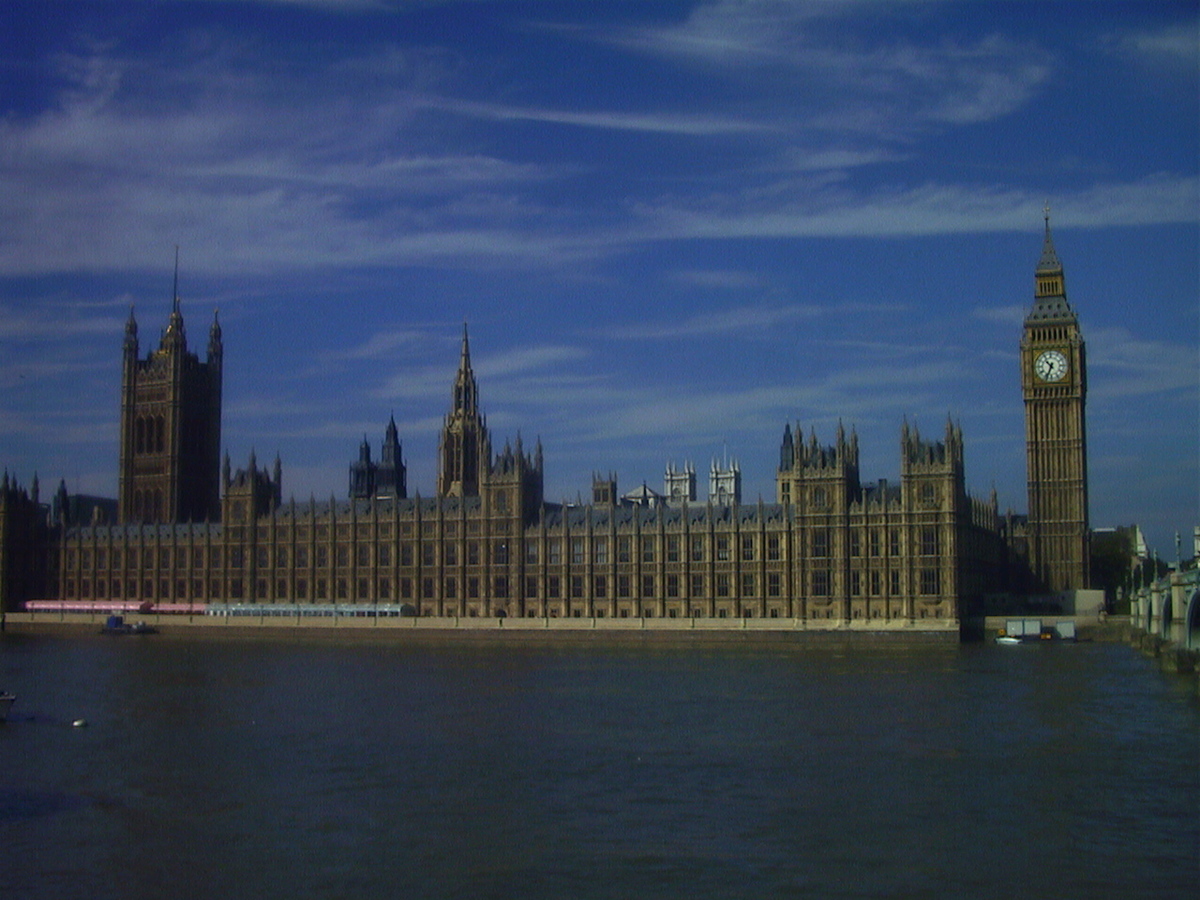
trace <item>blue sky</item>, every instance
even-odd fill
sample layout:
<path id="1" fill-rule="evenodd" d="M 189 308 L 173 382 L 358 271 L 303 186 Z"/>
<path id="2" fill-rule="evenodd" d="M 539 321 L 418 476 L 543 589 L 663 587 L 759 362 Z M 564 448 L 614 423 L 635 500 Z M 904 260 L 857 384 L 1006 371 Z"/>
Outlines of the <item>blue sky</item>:
<path id="1" fill-rule="evenodd" d="M 345 497 L 348 465 L 365 433 L 376 453 L 390 414 L 398 422 L 412 492 L 433 493 L 438 429 L 448 407 L 463 321 L 468 321 L 481 400 L 498 448 L 517 436 L 544 441 L 548 499 L 586 497 L 593 471 L 616 471 L 620 488 L 661 487 L 665 464 L 694 462 L 703 485 L 713 456 L 739 460 L 747 499 L 770 498 L 784 423 L 832 443 L 839 420 L 859 433 L 864 481 L 898 478 L 901 423 L 939 437 L 949 415 L 964 428 L 968 485 L 978 497 L 997 489 L 1002 509 L 1026 510 L 1023 417 L 1017 350 L 1041 246 L 1045 203 L 1088 346 L 1092 525 L 1141 523 L 1163 556 L 1200 520 L 1200 58 L 1197 3 L 719 2 L 68 2 L 9 0 L 0 7 L 0 463 L 22 481 L 115 496 L 120 349 L 125 317 L 135 307 L 145 354 L 167 321 L 175 246 L 180 246 L 180 294 L 191 347 L 201 350 L 218 308 L 226 343 L 223 441 L 235 464 L 282 456 L 285 496 Z"/>

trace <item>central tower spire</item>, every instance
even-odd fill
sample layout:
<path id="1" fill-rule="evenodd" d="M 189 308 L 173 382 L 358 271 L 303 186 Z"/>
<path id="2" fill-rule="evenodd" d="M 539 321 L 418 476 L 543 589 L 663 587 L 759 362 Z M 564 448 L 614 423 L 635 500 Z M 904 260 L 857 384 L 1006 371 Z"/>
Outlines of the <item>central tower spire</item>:
<path id="1" fill-rule="evenodd" d="M 464 321 L 460 361 L 454 384 L 451 409 L 444 421 L 440 442 L 438 491 L 441 496 L 477 496 L 491 459 L 490 437 L 484 420 L 478 409 L 477 385 L 471 364 L 467 327 Z"/>
<path id="2" fill-rule="evenodd" d="M 473 416 L 477 414 L 477 387 L 471 364 L 467 325 L 464 321 L 459 369 L 455 378 L 453 405 L 452 409 L 453 413 Z"/>
<path id="3" fill-rule="evenodd" d="M 179 271 L 179 246 L 175 245 L 175 252 L 174 279 L 172 295 L 173 297 L 172 314 L 176 314 L 180 312 L 179 305 L 180 302 L 179 297 L 178 281 Z"/>

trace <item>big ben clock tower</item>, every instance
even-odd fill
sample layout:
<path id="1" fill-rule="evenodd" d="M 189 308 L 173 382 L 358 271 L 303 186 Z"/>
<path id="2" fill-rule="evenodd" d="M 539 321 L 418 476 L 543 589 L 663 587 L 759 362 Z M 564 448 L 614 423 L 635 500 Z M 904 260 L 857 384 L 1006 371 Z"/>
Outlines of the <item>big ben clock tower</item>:
<path id="1" fill-rule="evenodd" d="M 1030 565 L 1042 588 L 1055 592 L 1089 587 L 1089 523 L 1085 416 L 1086 382 L 1085 349 L 1076 314 L 1067 301 L 1063 269 L 1053 246 L 1047 209 L 1043 252 L 1035 273 L 1035 302 L 1025 320 L 1020 354 L 1026 430 Z"/>

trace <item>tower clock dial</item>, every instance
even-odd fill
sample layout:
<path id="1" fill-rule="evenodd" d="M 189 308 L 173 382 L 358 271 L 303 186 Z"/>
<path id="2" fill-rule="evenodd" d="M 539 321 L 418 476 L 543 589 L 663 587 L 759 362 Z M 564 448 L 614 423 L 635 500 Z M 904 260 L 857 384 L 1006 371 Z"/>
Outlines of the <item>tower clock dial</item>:
<path id="1" fill-rule="evenodd" d="M 1034 371 L 1038 378 L 1046 382 L 1058 382 L 1064 378 L 1068 370 L 1068 362 L 1066 356 L 1058 350 L 1048 350 L 1038 356 L 1034 364 Z"/>

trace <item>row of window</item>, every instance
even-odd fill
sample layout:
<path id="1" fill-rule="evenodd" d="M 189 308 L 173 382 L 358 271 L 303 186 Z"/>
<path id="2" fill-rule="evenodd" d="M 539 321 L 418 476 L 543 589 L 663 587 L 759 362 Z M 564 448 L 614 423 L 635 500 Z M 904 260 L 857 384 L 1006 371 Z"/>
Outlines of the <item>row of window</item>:
<path id="1" fill-rule="evenodd" d="M 715 617 L 720 619 L 733 618 L 755 618 L 758 612 L 752 605 L 737 610 L 720 607 L 715 610 Z M 670 606 L 663 611 L 664 618 L 677 619 L 681 613 L 688 614 L 693 618 L 706 618 L 709 614 L 703 607 L 681 608 Z M 657 612 L 653 605 L 648 605 L 635 610 L 622 606 L 614 610 L 614 617 L 625 618 L 640 614 L 644 618 L 656 618 Z M 872 606 L 868 609 L 852 608 L 851 619 L 886 619 L 888 611 L 877 606 Z M 526 606 L 525 617 L 532 618 L 543 617 L 558 618 L 560 610 L 552 605 L 540 610 L 537 605 Z M 806 610 L 808 618 L 832 620 L 839 617 L 839 610 L 832 608 L 813 607 Z M 913 610 L 919 619 L 936 618 L 946 614 L 946 609 L 922 606 Z M 583 618 L 589 614 L 583 607 L 575 606 L 568 610 L 562 610 L 564 617 Z M 773 619 L 782 618 L 786 613 L 776 605 L 765 609 L 764 616 Z M 440 613 L 435 606 L 427 605 L 421 608 L 422 616 L 436 616 Z M 606 618 L 608 610 L 601 606 L 592 609 L 591 614 L 598 618 Z M 478 610 L 469 606 L 466 611 L 467 618 L 478 617 Z M 894 605 L 890 612 L 891 616 L 901 616 L 902 608 Z M 441 615 L 454 615 L 455 613 L 443 610 Z"/>
<path id="2" fill-rule="evenodd" d="M 205 547 L 193 547 L 190 554 L 186 548 L 145 549 L 129 548 L 122 557 L 122 549 L 113 548 L 110 555 L 105 548 L 82 550 L 83 567 L 108 568 L 121 568 L 123 560 L 131 569 L 138 566 L 179 567 L 221 567 L 222 547 Z M 440 545 L 442 563 L 449 568 L 459 564 L 480 565 L 482 545 L 477 540 L 458 543 L 426 541 L 420 543 L 421 563 L 428 568 L 437 565 Z M 732 561 L 735 557 L 747 562 L 756 561 L 758 540 L 746 534 L 737 542 L 733 536 L 720 534 L 712 540 L 712 558 L 718 562 Z M 573 565 L 593 564 L 606 566 L 610 561 L 610 539 L 600 536 L 587 541 L 582 537 L 570 538 L 570 560 Z M 354 560 L 359 567 L 392 565 L 392 543 L 374 545 L 374 563 L 371 544 L 357 544 L 354 549 Z M 310 564 L 309 546 L 274 548 L 274 564 L 281 569 L 291 564 L 302 569 Z M 830 529 L 817 529 L 811 532 L 812 557 L 827 558 L 834 556 Z M 921 528 L 919 550 L 922 556 L 936 556 L 940 551 L 939 531 L 934 525 Z M 687 558 L 693 562 L 705 562 L 709 552 L 708 536 L 694 535 L 687 546 Z M 665 539 L 665 561 L 681 562 L 683 543 L 681 536 L 671 535 Z M 491 564 L 503 566 L 511 562 L 507 540 L 491 542 Z M 616 539 L 616 562 L 631 563 L 634 545 L 631 537 L 621 536 Z M 639 550 L 642 563 L 655 563 L 657 554 L 657 539 L 651 536 L 643 536 Z M 766 540 L 766 561 L 779 561 L 782 555 L 780 535 L 767 535 Z M 878 529 L 866 530 L 868 556 L 879 558 L 882 538 Z M 563 542 L 550 539 L 547 543 L 547 562 L 551 565 L 562 564 Z M 863 555 L 862 529 L 849 531 L 849 555 L 856 559 Z M 234 569 L 245 567 L 245 549 L 240 546 L 228 547 L 228 566 Z M 351 546 L 338 543 L 333 554 L 339 568 L 351 565 Z M 413 566 L 414 543 L 399 543 L 399 564 L 403 567 Z M 900 557 L 901 541 L 899 528 L 888 531 L 888 556 Z M 539 543 L 533 540 L 525 542 L 525 563 L 535 566 L 539 560 Z M 320 543 L 313 550 L 315 566 L 328 567 L 330 547 Z M 256 562 L 261 569 L 272 565 L 269 547 L 258 547 Z M 75 567 L 76 549 L 67 549 L 66 567 Z"/>
<path id="3" fill-rule="evenodd" d="M 1072 337 L 1072 328 L 1068 326 L 1049 326 L 1043 325 L 1032 329 L 1029 336 L 1032 341 L 1038 342 L 1055 341 L 1068 342 Z"/>
<path id="4" fill-rule="evenodd" d="M 227 589 L 222 579 L 100 579 L 79 581 L 80 599 L 220 599 L 227 593 L 232 600 L 244 599 L 244 581 L 239 578 L 231 579 Z M 313 579 L 311 598 L 308 578 L 274 580 L 274 597 L 303 601 L 332 599 L 345 600 L 372 598 L 383 600 L 394 599 L 392 578 L 357 578 Z M 718 573 L 711 580 L 699 573 L 686 578 L 670 573 L 661 579 L 664 599 L 690 597 L 719 599 L 759 597 L 760 582 L 754 573 L 743 573 L 737 583 L 728 573 Z M 545 599 L 584 599 L 589 597 L 599 600 L 608 599 L 614 589 L 616 598 L 633 598 L 635 583 L 631 576 L 619 575 L 613 579 L 606 575 L 560 577 L 553 575 L 545 577 Z M 435 599 L 440 584 L 442 600 L 480 599 L 481 579 L 474 575 L 462 579 L 450 575 L 439 581 L 429 576 L 419 579 L 420 598 Z M 872 570 L 866 582 L 859 571 L 850 572 L 849 594 L 860 598 L 868 586 L 870 596 L 882 596 L 882 573 Z M 833 597 L 833 578 L 829 569 L 809 572 L 809 594 L 816 598 Z M 940 570 L 926 567 L 919 572 L 920 595 L 935 596 L 941 593 Z M 510 597 L 509 579 L 503 575 L 491 578 L 489 596 L 494 600 L 504 600 Z M 763 585 L 767 598 L 780 598 L 784 593 L 781 573 L 767 573 Z M 659 581 L 655 576 L 642 576 L 637 596 L 645 600 L 658 598 Z M 413 599 L 418 580 L 404 576 L 397 580 L 397 599 Z M 525 600 L 541 599 L 541 579 L 528 575 L 524 585 Z M 900 571 L 888 571 L 889 595 L 901 594 Z M 256 597 L 265 599 L 272 595 L 270 580 L 263 578 L 256 580 Z M 64 585 L 66 597 L 75 597 L 76 580 L 68 578 Z"/>
<path id="5" fill-rule="evenodd" d="M 305 543 L 314 538 L 318 541 L 328 541 L 332 534 L 338 540 L 347 541 L 356 536 L 359 542 L 390 539 L 394 533 L 390 517 L 375 523 L 352 525 L 344 522 L 334 525 L 323 523 L 272 526 L 268 524 L 257 524 L 259 542 L 271 542 L 273 533 L 284 541 L 289 534 L 298 542 Z M 429 518 L 420 523 L 407 519 L 399 522 L 399 535 L 410 536 L 416 531 L 448 538 L 458 537 L 460 533 L 460 522 L 455 519 L 445 519 Z M 479 535 L 482 530 L 482 519 L 473 518 L 466 520 L 464 533 L 468 535 Z M 507 521 L 490 522 L 488 526 L 492 534 L 507 533 L 511 524 Z"/>
<path id="6" fill-rule="evenodd" d="M 809 497 L 812 509 L 825 510 L 831 508 L 830 498 L 827 489 L 823 487 L 810 488 Z M 927 506 L 938 502 L 938 492 L 934 483 L 926 481 L 921 483 L 918 492 L 918 499 L 921 504 Z M 790 504 L 793 498 L 792 483 L 784 480 L 780 485 L 780 501 L 785 504 Z M 799 500 L 801 495 L 798 488 L 794 496 Z"/>

